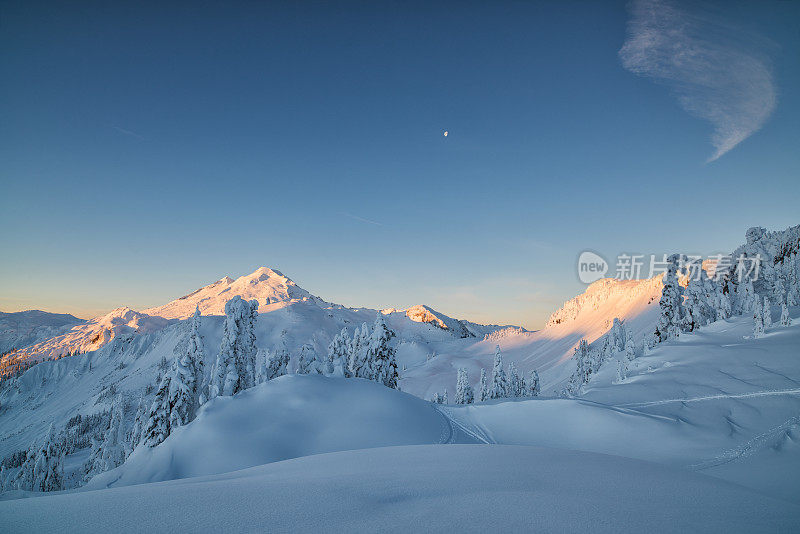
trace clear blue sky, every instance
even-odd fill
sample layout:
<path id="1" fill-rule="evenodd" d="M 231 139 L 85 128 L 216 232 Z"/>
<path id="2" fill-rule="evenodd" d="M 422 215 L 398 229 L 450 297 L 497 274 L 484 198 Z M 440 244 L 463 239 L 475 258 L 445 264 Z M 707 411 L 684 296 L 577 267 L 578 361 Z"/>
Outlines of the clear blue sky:
<path id="1" fill-rule="evenodd" d="M 782 228 L 800 222 L 800 5 L 796 2 L 725 3 L 715 8 L 726 23 L 764 38 L 756 44 L 768 62 L 778 102 L 761 128 L 716 161 L 706 162 L 714 152 L 712 123 L 682 108 L 673 85 L 625 69 L 619 55 L 632 13 L 623 2 L 395 3 L 238 3 L 84 2 L 5 2 L 0 12 L 0 310 L 43 309 L 89 316 L 124 304 L 139 309 L 165 302 L 226 275 L 237 277 L 265 264 L 278 269 L 314 294 L 341 304 L 382 308 L 426 303 L 456 317 L 537 327 L 565 300 L 582 291 L 573 262 L 586 247 L 614 257 L 619 251 L 712 253 L 734 249 L 750 225 Z"/>

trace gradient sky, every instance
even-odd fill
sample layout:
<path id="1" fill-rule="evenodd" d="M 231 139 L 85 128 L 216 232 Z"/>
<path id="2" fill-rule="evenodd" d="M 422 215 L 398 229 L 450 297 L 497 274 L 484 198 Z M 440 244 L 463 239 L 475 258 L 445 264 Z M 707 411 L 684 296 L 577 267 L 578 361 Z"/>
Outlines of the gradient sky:
<path id="1" fill-rule="evenodd" d="M 680 74 L 649 63 L 638 74 L 619 57 L 636 6 L 619 2 L 353 3 L 333 8 L 332 3 L 88 2 L 2 2 L 0 13 L 0 310 L 45 309 L 87 317 L 125 304 L 137 309 L 161 304 L 226 275 L 237 277 L 264 265 L 278 269 L 314 294 L 345 305 L 400 308 L 423 302 L 456 317 L 537 328 L 564 301 L 583 290 L 573 266 L 580 251 L 590 248 L 612 258 L 619 252 L 726 253 L 742 242 L 745 230 L 754 224 L 776 229 L 800 223 L 800 2 L 726 2 L 704 10 L 729 33 L 698 30 L 722 58 L 732 42 L 767 67 L 778 105 L 760 118 L 732 117 L 742 105 L 758 108 L 760 91 L 743 93 L 724 81 L 716 116 L 704 115 L 707 95 L 691 94 Z M 713 162 L 715 122 L 757 121 L 757 131 Z"/>

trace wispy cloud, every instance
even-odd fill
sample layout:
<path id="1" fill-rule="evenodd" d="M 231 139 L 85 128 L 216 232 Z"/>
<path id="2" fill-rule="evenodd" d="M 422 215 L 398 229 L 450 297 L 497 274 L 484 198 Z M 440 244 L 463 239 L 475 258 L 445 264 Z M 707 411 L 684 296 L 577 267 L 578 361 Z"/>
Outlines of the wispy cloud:
<path id="1" fill-rule="evenodd" d="M 340 212 L 340 215 L 365 223 L 378 226 L 384 226 L 382 223 L 369 219 L 355 215 L 345 212 Z"/>
<path id="2" fill-rule="evenodd" d="M 695 5 L 685 9 L 668 0 L 636 0 L 630 4 L 631 19 L 628 24 L 628 36 L 619 54 L 624 67 L 635 74 L 652 78 L 669 86 L 676 94 L 682 107 L 690 113 L 710 122 L 714 128 L 711 141 L 716 150 L 708 161 L 714 161 L 761 128 L 776 107 L 777 97 L 770 64 L 765 52 L 768 43 L 700 12 Z"/>
<path id="3" fill-rule="evenodd" d="M 138 138 L 144 140 L 145 138 L 135 132 L 117 126 L 113 126 L 113 129 L 123 134 Z"/>

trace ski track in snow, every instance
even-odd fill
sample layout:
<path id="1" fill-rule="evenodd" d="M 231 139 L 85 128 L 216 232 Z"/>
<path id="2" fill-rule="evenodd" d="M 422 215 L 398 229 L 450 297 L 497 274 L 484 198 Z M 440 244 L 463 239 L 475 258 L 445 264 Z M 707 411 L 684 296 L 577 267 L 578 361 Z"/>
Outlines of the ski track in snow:
<path id="1" fill-rule="evenodd" d="M 618 407 L 633 408 L 638 408 L 675 403 L 701 402 L 710 400 L 731 399 L 748 398 L 772 396 L 785 395 L 800 395 L 800 388 L 780 390 L 769 390 L 737 394 L 724 394 L 703 396 L 687 398 L 668 399 L 656 401 L 652 401 L 640 403 L 628 403 L 615 405 Z"/>
<path id="2" fill-rule="evenodd" d="M 751 456 L 761 450 L 775 443 L 781 436 L 800 424 L 800 416 L 794 416 L 783 423 L 764 432 L 758 435 L 739 446 L 731 449 L 725 450 L 714 458 L 688 466 L 689 469 L 700 471 L 732 462 Z"/>
<path id="3" fill-rule="evenodd" d="M 455 429 L 459 430 L 468 436 L 483 444 L 495 444 L 495 442 L 489 438 L 477 428 L 469 428 L 452 416 L 452 412 L 447 407 L 435 407 L 448 421 L 451 433 L 450 440 L 452 440 L 443 443 L 453 443 L 453 439 L 455 434 Z"/>

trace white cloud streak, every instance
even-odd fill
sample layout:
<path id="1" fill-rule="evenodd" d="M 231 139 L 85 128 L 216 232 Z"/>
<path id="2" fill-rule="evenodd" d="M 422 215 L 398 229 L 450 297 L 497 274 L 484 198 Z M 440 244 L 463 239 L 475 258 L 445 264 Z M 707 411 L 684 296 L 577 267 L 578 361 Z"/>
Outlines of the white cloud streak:
<path id="1" fill-rule="evenodd" d="M 696 8 L 691 11 L 679 7 L 668 0 L 636 0 L 630 4 L 631 17 L 628 24 L 628 36 L 619 54 L 625 68 L 635 74 L 651 78 L 668 86 L 676 95 L 682 107 L 688 112 L 711 123 L 714 129 L 710 142 L 716 149 L 708 161 L 716 160 L 762 127 L 777 106 L 777 96 L 769 60 L 764 52 L 767 43 L 699 12 Z"/>

